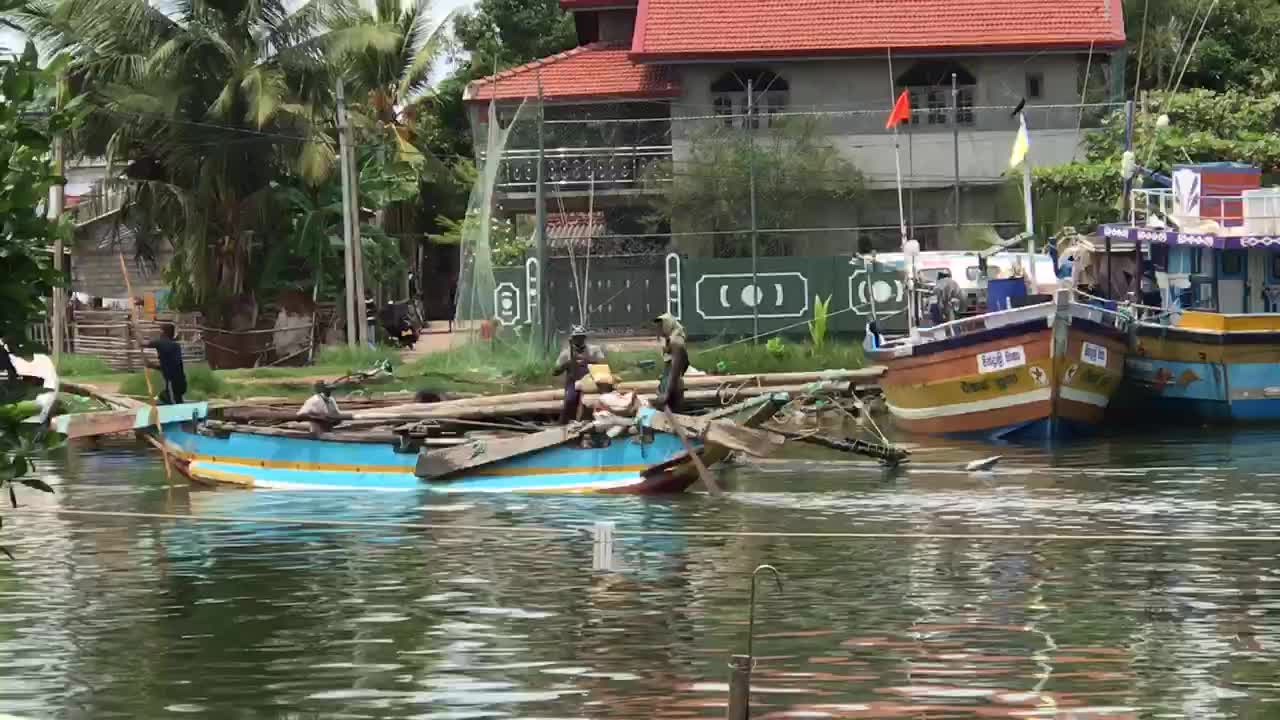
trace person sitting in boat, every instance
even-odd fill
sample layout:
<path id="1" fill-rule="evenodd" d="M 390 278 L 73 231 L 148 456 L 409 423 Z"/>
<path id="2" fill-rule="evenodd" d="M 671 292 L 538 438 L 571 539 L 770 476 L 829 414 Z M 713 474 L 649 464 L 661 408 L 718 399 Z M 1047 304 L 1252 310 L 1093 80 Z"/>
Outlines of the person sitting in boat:
<path id="1" fill-rule="evenodd" d="M 935 325 L 955 320 L 958 314 L 965 310 L 965 299 L 964 294 L 959 285 L 952 277 L 949 271 L 944 269 L 939 271 L 938 278 L 934 286 L 934 302 L 930 309 L 933 316 L 933 320 Z"/>
<path id="2" fill-rule="evenodd" d="M 610 374 L 604 374 L 594 380 L 600 394 L 592 404 L 594 426 L 598 429 L 604 429 L 607 435 L 612 438 L 617 437 L 634 425 L 634 419 L 642 408 L 650 406 L 647 401 L 635 393 L 623 390 L 617 377 Z"/>
<path id="3" fill-rule="evenodd" d="M 571 329 L 567 348 L 560 353 L 553 371 L 554 376 L 565 375 L 564 397 L 559 423 L 564 426 L 577 419 L 581 408 L 581 393 L 577 382 L 588 375 L 590 365 L 606 363 L 604 351 L 598 345 L 587 344 L 586 329 L 579 325 L 574 325 Z"/>
<path id="4" fill-rule="evenodd" d="M 686 331 L 678 320 L 668 312 L 655 318 L 659 336 L 662 340 L 662 350 L 664 366 L 659 385 L 656 407 L 661 410 L 680 412 L 682 408 L 685 388 L 683 377 L 690 367 Z"/>
<path id="5" fill-rule="evenodd" d="M 326 382 L 320 381 L 314 384 L 315 393 L 304 402 L 297 415 L 309 423 L 311 432 L 316 435 L 330 431 L 340 423 L 343 418 L 336 402 L 332 396 L 332 389 Z"/>

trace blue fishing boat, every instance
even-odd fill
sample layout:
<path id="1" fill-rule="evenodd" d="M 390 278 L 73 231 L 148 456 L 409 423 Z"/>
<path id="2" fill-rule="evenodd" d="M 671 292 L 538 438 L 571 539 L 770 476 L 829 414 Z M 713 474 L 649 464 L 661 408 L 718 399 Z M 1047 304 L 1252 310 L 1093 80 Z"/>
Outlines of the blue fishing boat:
<path id="1" fill-rule="evenodd" d="M 745 449 L 735 442 L 735 429 L 756 427 L 773 417 L 790 398 L 783 392 L 761 396 L 702 417 L 668 416 L 646 408 L 640 412 L 631 431 L 613 438 L 587 424 L 512 435 L 472 435 L 460 438 L 416 437 L 405 429 L 336 431 L 316 434 L 307 431 L 208 420 L 205 404 L 162 406 L 165 417 L 156 430 L 149 412 L 138 412 L 135 429 L 152 434 L 182 473 L 197 482 L 257 488 L 329 490 L 417 490 L 423 488 L 444 493 L 478 492 L 673 493 L 684 491 L 698 479 L 698 470 L 677 431 L 686 430 L 690 446 L 706 467 L 722 461 L 735 449 Z M 682 428 L 671 427 L 673 418 Z"/>
<path id="2" fill-rule="evenodd" d="M 1280 420 L 1280 274 L 1280 190 L 1259 189 L 1260 171 L 1245 165 L 1216 163 L 1175 167 L 1167 187 L 1134 190 L 1131 223 L 1103 226 L 1104 236 L 1134 243 L 1149 256 L 1159 293 L 1159 305 L 1138 306 L 1139 318 L 1134 324 L 1124 386 L 1128 406 L 1141 412 L 1156 412 L 1170 420 L 1236 422 Z"/>

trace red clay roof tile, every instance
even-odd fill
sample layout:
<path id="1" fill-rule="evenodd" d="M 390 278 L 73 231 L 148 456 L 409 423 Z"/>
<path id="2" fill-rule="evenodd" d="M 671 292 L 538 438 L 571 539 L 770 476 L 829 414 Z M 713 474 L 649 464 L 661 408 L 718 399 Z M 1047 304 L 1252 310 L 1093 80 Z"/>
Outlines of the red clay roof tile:
<path id="1" fill-rule="evenodd" d="M 539 97 L 538 83 L 541 79 L 543 97 L 548 101 L 561 102 L 590 99 L 595 100 L 611 97 L 630 99 L 678 97 L 680 93 L 679 86 L 667 68 L 641 65 L 630 60 L 627 48 L 602 44 L 590 44 L 545 58 L 472 82 L 467 88 L 465 100 L 475 102 L 486 102 L 491 99 L 508 100 Z"/>
<path id="2" fill-rule="evenodd" d="M 723 57 L 769 57 L 824 56 L 881 52 L 888 48 L 906 50 L 991 50 L 1021 48 L 1119 47 L 1125 42 L 1121 0 L 640 0 L 631 57 L 642 62 Z"/>

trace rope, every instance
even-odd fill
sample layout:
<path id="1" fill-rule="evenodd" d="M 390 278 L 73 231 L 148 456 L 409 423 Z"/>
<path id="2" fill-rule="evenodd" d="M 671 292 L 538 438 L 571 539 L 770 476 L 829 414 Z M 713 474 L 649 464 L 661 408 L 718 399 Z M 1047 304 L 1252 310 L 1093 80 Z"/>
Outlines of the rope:
<path id="1" fill-rule="evenodd" d="M 1280 542 L 1280 535 L 1104 534 L 1069 535 L 1050 533 L 1040 534 L 832 532 L 728 531 L 629 530 L 616 528 L 614 536 L 649 537 L 763 538 L 861 539 L 866 540 L 998 540 L 1085 542 L 1179 542 L 1196 543 L 1229 542 Z M 465 525 L 430 523 L 408 523 L 381 521 L 329 520 L 268 516 L 242 517 L 213 515 L 203 516 L 116 511 L 85 510 L 65 508 L 42 508 L 26 506 L 22 512 L 32 514 L 170 520 L 224 524 L 278 524 L 323 527 L 358 527 L 421 530 L 454 530 L 495 533 L 503 535 L 522 534 L 546 536 L 564 536 L 590 534 L 592 526 L 559 529 L 511 526 Z"/>

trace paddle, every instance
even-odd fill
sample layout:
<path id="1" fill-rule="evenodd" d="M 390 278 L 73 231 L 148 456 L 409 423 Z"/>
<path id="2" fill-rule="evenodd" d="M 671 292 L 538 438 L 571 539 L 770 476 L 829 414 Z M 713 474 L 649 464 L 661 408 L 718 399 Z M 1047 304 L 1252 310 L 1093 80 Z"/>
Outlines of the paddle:
<path id="1" fill-rule="evenodd" d="M 721 495 L 722 491 L 712 478 L 708 470 L 693 448 L 682 425 L 676 419 L 668 408 L 664 407 L 662 411 L 676 435 L 680 440 L 695 466 L 700 478 L 707 487 L 712 495 Z"/>
<path id="2" fill-rule="evenodd" d="M 143 353 L 143 365 L 142 370 L 150 403 L 150 416 L 154 421 L 156 430 L 159 437 L 159 445 L 164 462 L 165 474 L 167 483 L 172 481 L 172 471 L 170 459 L 162 428 L 152 385 L 146 365 L 145 354 Z M 122 250 L 118 250 L 118 256 L 128 298 L 130 317 L 132 321 L 134 338 L 138 343 L 141 352 L 142 337 L 140 337 L 138 315 L 133 296 L 131 282 L 123 256 Z"/>

